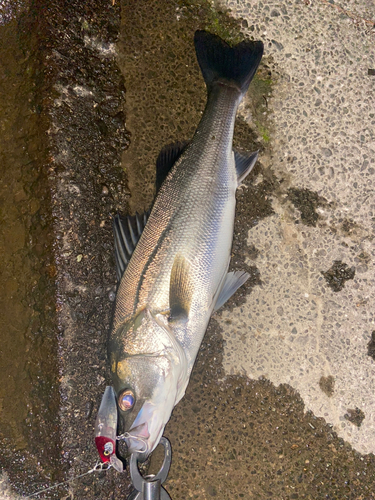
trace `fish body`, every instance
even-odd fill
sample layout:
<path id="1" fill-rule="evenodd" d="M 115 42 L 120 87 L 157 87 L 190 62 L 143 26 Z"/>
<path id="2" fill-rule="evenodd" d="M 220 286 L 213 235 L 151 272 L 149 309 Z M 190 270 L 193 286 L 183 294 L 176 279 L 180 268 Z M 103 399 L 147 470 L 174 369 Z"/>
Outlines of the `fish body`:
<path id="1" fill-rule="evenodd" d="M 240 181 L 246 176 L 256 161 L 257 153 L 242 158 L 233 152 L 232 145 L 235 117 L 238 106 L 261 60 L 263 49 L 262 42 L 244 42 L 232 48 L 216 36 L 199 30 L 195 36 L 196 52 L 208 90 L 208 99 L 204 113 L 193 138 L 182 150 L 171 168 L 164 168 L 168 173 L 160 188 L 145 226 L 136 245 L 120 281 L 109 344 L 109 354 L 114 386 L 119 405 L 120 425 L 130 453 L 137 453 L 144 459 L 156 447 L 174 407 L 184 395 L 195 359 L 213 310 L 225 302 L 248 277 L 246 273 L 228 273 L 235 215 L 235 193 Z M 162 156 L 168 163 L 171 159 L 165 152 Z M 117 234 L 121 241 L 121 222 Z M 120 241 L 117 245 L 120 250 L 124 243 Z"/>

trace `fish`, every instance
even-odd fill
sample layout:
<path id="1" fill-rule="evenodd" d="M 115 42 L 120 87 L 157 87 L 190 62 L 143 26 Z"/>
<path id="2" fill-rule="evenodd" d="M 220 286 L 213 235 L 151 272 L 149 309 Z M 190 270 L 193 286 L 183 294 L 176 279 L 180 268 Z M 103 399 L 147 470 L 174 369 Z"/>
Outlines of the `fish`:
<path id="1" fill-rule="evenodd" d="M 123 218 L 117 215 L 114 220 L 115 250 L 119 283 L 108 346 L 108 352 L 115 397 L 118 405 L 119 431 L 129 454 L 136 454 L 140 461 L 145 460 L 158 444 L 174 407 L 184 396 L 197 354 L 212 314 L 222 306 L 250 276 L 244 271 L 228 272 L 232 246 L 237 188 L 252 169 L 258 157 L 258 152 L 244 155 L 233 151 L 232 144 L 236 112 L 260 63 L 263 53 L 263 42 L 246 40 L 232 47 L 218 36 L 203 30 L 197 30 L 194 37 L 196 55 L 207 89 L 207 101 L 204 112 L 193 137 L 190 141 L 167 146 L 161 151 L 157 161 L 156 183 L 158 190 L 151 211 L 145 214 Z"/>

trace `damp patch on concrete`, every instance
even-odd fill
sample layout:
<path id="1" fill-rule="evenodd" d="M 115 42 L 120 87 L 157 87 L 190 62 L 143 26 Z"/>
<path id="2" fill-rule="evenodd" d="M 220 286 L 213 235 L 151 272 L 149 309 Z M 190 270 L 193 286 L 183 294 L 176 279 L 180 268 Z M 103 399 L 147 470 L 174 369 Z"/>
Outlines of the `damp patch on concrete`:
<path id="1" fill-rule="evenodd" d="M 326 377 L 322 376 L 319 381 L 319 386 L 322 391 L 329 397 L 331 397 L 334 393 L 334 389 L 335 381 L 333 376 L 330 375 Z"/>
<path id="2" fill-rule="evenodd" d="M 221 498 L 225 500 L 236 498 L 252 499 L 277 498 L 356 498 L 361 495 L 370 499 L 374 485 L 375 458 L 373 454 L 362 456 L 350 447 L 323 418 L 318 418 L 306 409 L 300 396 L 287 384 L 275 386 L 265 378 L 251 380 L 244 375 L 226 376 L 222 366 L 222 352 L 223 342 L 217 322 L 212 320 L 200 350 L 185 397 L 175 408 L 165 433 L 172 443 L 173 454 L 172 465 L 166 486 L 171 498 L 191 498 L 202 499 Z"/>
<path id="3" fill-rule="evenodd" d="M 357 408 L 351 409 L 347 409 L 347 413 L 344 416 L 344 418 L 359 428 L 365 418 L 365 416 L 364 412 L 360 409 L 356 407 Z"/>
<path id="4" fill-rule="evenodd" d="M 131 197 L 129 201 L 131 212 L 147 210 L 154 199 L 155 161 L 162 147 L 172 142 L 189 140 L 193 135 L 204 108 L 206 99 L 206 88 L 197 63 L 193 44 L 194 32 L 198 29 L 206 29 L 221 36 L 230 43 L 235 43 L 244 38 L 241 29 L 241 22 L 234 20 L 225 14 L 225 8 L 218 11 L 208 2 L 181 0 L 175 2 L 133 1 L 123 4 L 122 24 L 118 60 L 123 73 L 127 92 L 126 99 L 127 127 L 132 135 L 130 147 L 123 153 L 122 164 L 127 176 Z M 257 95 L 256 101 L 249 101 L 249 110 L 258 112 L 260 122 L 265 126 L 266 101 L 271 85 L 270 68 L 264 69 L 268 60 L 266 55 L 261 64 L 260 76 L 252 82 L 250 91 Z M 245 151 L 253 151 L 265 147 L 257 130 L 253 130 L 242 120 L 237 120 L 234 145 Z"/>
<path id="5" fill-rule="evenodd" d="M 315 227 L 317 222 L 319 218 L 319 214 L 316 211 L 318 207 L 327 206 L 327 201 L 316 193 L 306 189 L 290 188 L 288 191 L 288 198 L 299 211 L 301 215 L 301 219 L 302 223 L 306 225 Z"/>
<path id="6" fill-rule="evenodd" d="M 321 272 L 325 279 L 329 287 L 335 292 L 339 292 L 344 288 L 346 281 L 354 279 L 355 273 L 355 267 L 349 267 L 347 264 L 340 261 L 334 261 L 332 267 L 326 271 Z"/>

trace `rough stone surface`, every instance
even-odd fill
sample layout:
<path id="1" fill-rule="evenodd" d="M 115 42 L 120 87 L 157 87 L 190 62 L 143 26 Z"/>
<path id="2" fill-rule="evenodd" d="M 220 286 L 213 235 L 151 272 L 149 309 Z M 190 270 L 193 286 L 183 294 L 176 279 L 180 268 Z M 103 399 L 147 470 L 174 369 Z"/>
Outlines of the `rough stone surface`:
<path id="1" fill-rule="evenodd" d="M 248 245 L 257 249 L 258 255 L 254 262 L 259 270 L 262 286 L 256 287 L 248 298 L 245 306 L 230 312 L 223 311 L 219 321 L 226 339 L 224 362 L 226 373 L 245 373 L 253 379 L 263 375 L 276 384 L 287 383 L 298 390 L 308 409 L 332 424 L 335 431 L 362 453 L 375 452 L 375 408 L 375 366 L 368 347 L 374 327 L 374 199 L 375 147 L 373 98 L 375 81 L 367 72 L 375 66 L 373 22 L 375 13 L 373 2 L 284 2 L 277 5 L 269 1 L 237 2 L 229 0 L 220 4 L 230 9 L 234 17 L 247 20 L 249 27 L 243 27 L 244 33 L 265 41 L 265 54 L 272 57 L 279 73 L 269 102 L 270 137 L 269 148 L 260 160 L 269 164 L 276 178 L 283 180 L 282 191 L 272 196 L 273 215 L 248 230 Z M 358 408 L 366 416 L 359 428 L 345 418 L 348 408 Z M 320 377 L 333 377 L 335 382 L 333 393 L 329 398 L 319 385 Z M 307 199 L 291 197 L 297 190 L 315 194 Z M 339 270 L 337 260 L 346 265 Z"/>

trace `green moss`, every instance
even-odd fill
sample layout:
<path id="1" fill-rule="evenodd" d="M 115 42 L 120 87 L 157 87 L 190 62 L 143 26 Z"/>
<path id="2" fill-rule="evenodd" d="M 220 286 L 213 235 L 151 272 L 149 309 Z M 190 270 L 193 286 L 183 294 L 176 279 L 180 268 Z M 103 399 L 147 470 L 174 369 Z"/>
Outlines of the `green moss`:
<path id="1" fill-rule="evenodd" d="M 265 143 L 268 143 L 270 140 L 270 133 L 264 125 L 257 121 L 255 123 L 259 132 L 260 135 Z"/>
<path id="2" fill-rule="evenodd" d="M 268 143 L 270 141 L 271 131 L 271 125 L 268 118 L 268 112 L 269 98 L 272 94 L 274 81 L 271 79 L 272 74 L 265 58 L 263 60 L 251 84 L 249 91 L 251 95 L 251 105 L 253 118 L 259 134 L 262 138 L 264 143 Z"/>
<path id="3" fill-rule="evenodd" d="M 260 89 L 264 92 L 270 92 L 272 89 L 272 83 L 273 83 L 270 77 L 263 77 L 256 74 L 253 79 L 253 83 L 258 86 L 259 90 Z"/>
<path id="4" fill-rule="evenodd" d="M 181 0 L 177 3 L 202 21 L 203 21 L 203 28 L 212 33 L 215 33 L 226 41 L 231 44 L 236 44 L 244 40 L 244 37 L 240 30 L 240 21 L 234 19 L 229 16 L 228 15 L 227 11 L 221 10 L 216 10 L 214 6 L 208 0 Z"/>
<path id="5" fill-rule="evenodd" d="M 239 23 L 237 24 L 233 19 L 233 23 L 229 22 L 229 18 L 224 13 L 216 11 L 215 9 L 209 6 L 207 14 L 208 20 L 206 26 L 206 30 L 216 34 L 226 41 L 231 44 L 236 44 L 242 41 L 244 37 L 240 31 L 239 33 Z"/>

